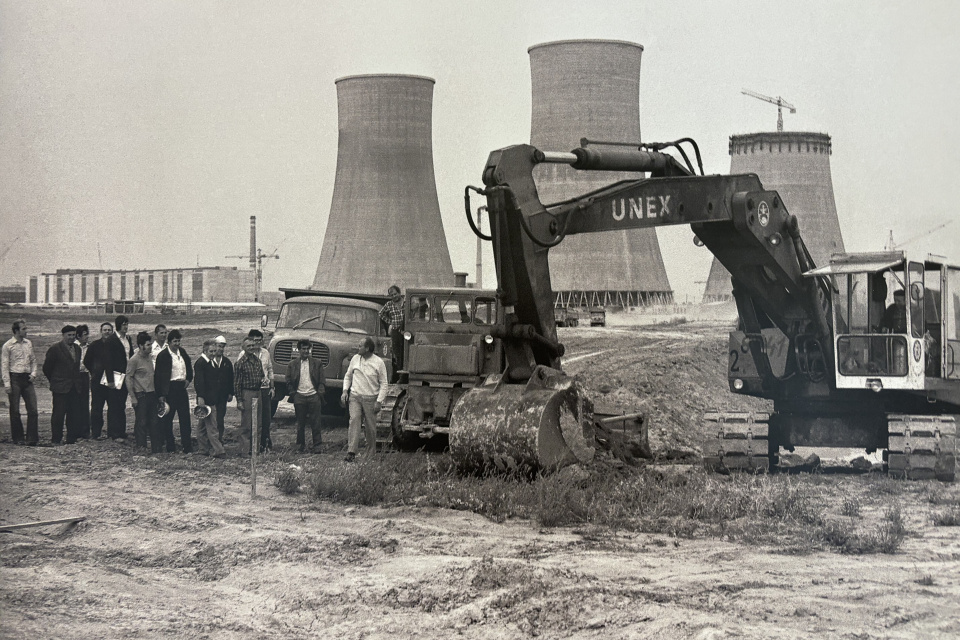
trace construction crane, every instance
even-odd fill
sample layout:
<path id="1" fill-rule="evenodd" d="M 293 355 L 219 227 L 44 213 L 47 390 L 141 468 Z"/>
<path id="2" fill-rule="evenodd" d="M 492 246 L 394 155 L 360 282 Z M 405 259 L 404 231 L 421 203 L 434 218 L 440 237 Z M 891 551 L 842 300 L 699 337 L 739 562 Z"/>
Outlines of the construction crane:
<path id="1" fill-rule="evenodd" d="M 260 302 L 262 287 L 263 260 L 271 258 L 278 259 L 281 257 L 276 253 L 276 248 L 272 251 L 268 253 L 264 252 L 262 249 L 258 248 L 256 252 L 255 263 L 255 302 Z M 224 257 L 228 258 L 237 258 L 249 261 L 250 255 L 233 255 Z"/>
<path id="2" fill-rule="evenodd" d="M 777 105 L 778 109 L 777 132 L 783 132 L 783 125 L 782 110 L 784 107 L 788 108 L 791 114 L 796 113 L 796 108 L 787 102 L 781 97 L 774 98 L 757 93 L 747 89 L 742 89 L 741 93 L 745 95 Z"/>
<path id="3" fill-rule="evenodd" d="M 885 249 L 888 251 L 892 251 L 898 249 L 930 235 L 954 222 L 954 220 L 949 220 L 912 237 L 907 240 L 902 242 L 894 242 L 892 229 L 889 230 L 889 234 Z"/>

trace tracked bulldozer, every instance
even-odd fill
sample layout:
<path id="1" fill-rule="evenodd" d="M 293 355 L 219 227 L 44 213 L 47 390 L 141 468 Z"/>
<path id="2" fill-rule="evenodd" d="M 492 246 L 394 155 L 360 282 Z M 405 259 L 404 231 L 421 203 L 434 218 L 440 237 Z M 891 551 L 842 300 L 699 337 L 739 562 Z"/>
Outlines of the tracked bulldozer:
<path id="1" fill-rule="evenodd" d="M 728 380 L 730 392 L 773 400 L 772 413 L 707 412 L 703 420 L 704 463 L 715 468 L 765 470 L 777 465 L 780 450 L 799 446 L 863 448 L 868 451 L 882 450 L 890 475 L 953 481 L 955 471 L 956 427 L 960 404 L 960 267 L 935 256 L 912 258 L 901 252 L 835 254 L 827 265 L 815 265 L 803 241 L 800 226 L 776 191 L 765 190 L 757 175 L 705 175 L 689 161 L 684 144 L 699 152 L 691 139 L 662 144 L 588 143 L 570 152 L 548 152 L 523 144 L 491 152 L 483 172 L 484 187 L 465 188 L 466 214 L 474 233 L 492 242 L 504 315 L 502 330 L 504 369 L 463 395 L 450 416 L 450 448 L 455 459 L 467 466 L 512 465 L 546 470 L 591 458 L 594 439 L 591 403 L 575 380 L 562 372 L 563 345 L 558 343 L 547 255 L 569 235 L 684 224 L 691 227 L 698 245 L 706 246 L 731 274 L 739 321 L 729 338 Z M 632 177 L 562 202 L 545 205 L 539 199 L 532 169 L 540 163 L 564 163 L 580 171 L 628 171 Z M 470 191 L 485 195 L 491 233 L 483 236 L 471 217 Z M 903 305 L 890 304 L 899 290 Z M 649 177 L 635 180 L 636 172 L 646 172 Z M 665 151 L 673 148 L 684 162 Z"/>

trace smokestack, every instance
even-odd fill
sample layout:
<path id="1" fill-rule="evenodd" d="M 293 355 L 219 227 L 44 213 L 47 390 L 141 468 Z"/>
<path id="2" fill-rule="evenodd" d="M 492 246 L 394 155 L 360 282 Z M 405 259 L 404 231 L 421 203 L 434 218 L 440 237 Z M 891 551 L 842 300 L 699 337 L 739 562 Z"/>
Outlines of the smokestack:
<path id="1" fill-rule="evenodd" d="M 730 174 L 756 173 L 766 189 L 778 191 L 788 212 L 797 216 L 802 237 L 817 265 L 826 265 L 832 253 L 843 252 L 844 248 L 833 192 L 830 162 L 832 143 L 829 135 L 821 133 L 799 132 L 770 132 L 730 136 L 729 151 L 731 158 Z M 704 302 L 728 300 L 733 296 L 730 273 L 714 258 L 704 293 Z"/>
<path id="2" fill-rule="evenodd" d="M 642 46 L 631 42 L 603 40 L 570 40 L 538 44 L 529 48 L 532 84 L 531 144 L 544 151 L 568 151 L 579 146 L 581 137 L 599 141 L 640 142 L 639 101 L 639 81 Z M 567 306 L 609 305 L 625 307 L 673 301 L 655 230 L 645 229 L 571 236 L 549 251 L 551 278 L 558 303 Z M 541 200 L 546 204 L 566 199 L 626 178 L 643 175 L 595 171 L 579 172 L 565 165 L 545 164 L 534 169 Z"/>
<path id="3" fill-rule="evenodd" d="M 256 253 L 257 249 L 256 240 L 256 216 L 250 216 L 250 249 L 249 251 L 250 255 L 249 259 L 250 263 L 250 268 L 254 270 L 256 269 Z"/>
<path id="4" fill-rule="evenodd" d="M 313 287 L 320 290 L 383 294 L 392 283 L 404 288 L 414 286 L 453 286 L 454 276 L 441 218 L 435 180 L 432 152 L 432 101 L 434 80 L 426 77 L 405 75 L 366 75 L 337 78 L 339 133 L 337 166 L 332 203 Z"/>

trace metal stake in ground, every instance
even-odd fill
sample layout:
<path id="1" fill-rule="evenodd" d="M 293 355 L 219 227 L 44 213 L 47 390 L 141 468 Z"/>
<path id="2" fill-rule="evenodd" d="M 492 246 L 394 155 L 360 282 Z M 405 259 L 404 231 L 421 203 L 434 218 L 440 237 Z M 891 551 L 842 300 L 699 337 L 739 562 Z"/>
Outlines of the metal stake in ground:
<path id="1" fill-rule="evenodd" d="M 261 420 L 260 413 L 260 397 L 254 397 L 251 401 L 251 409 L 252 413 L 251 428 L 251 498 L 257 498 L 257 483 L 256 466 L 257 452 L 259 447 L 260 425 Z"/>

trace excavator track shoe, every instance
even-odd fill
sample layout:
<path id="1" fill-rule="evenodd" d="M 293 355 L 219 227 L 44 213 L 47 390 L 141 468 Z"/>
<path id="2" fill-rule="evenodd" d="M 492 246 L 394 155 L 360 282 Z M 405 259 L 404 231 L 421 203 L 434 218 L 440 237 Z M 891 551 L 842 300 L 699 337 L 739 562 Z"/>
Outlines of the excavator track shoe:
<path id="1" fill-rule="evenodd" d="M 749 412 L 726 412 L 712 411 L 704 414 L 704 422 L 703 461 L 706 468 L 715 471 L 729 471 L 768 472 L 770 465 L 768 445 L 769 425 L 769 414 Z"/>
<path id="2" fill-rule="evenodd" d="M 595 454 L 591 403 L 585 396 L 583 388 L 575 379 L 548 367 L 538 366 L 527 385 L 500 384 L 500 375 L 490 376 L 489 382 L 466 393 L 456 405 L 451 415 L 449 441 L 451 454 L 459 469 L 466 472 L 500 472 L 524 475 L 542 471 L 552 471 L 571 464 L 590 462 Z"/>
<path id="3" fill-rule="evenodd" d="M 387 384 L 387 393 L 377 417 L 377 444 L 379 449 L 384 450 L 391 450 L 394 446 L 394 432 L 393 428 L 394 418 L 394 411 L 396 403 L 403 393 L 403 389 L 402 385 L 394 384 Z"/>
<path id="4" fill-rule="evenodd" d="M 890 476 L 914 480 L 935 479 L 947 482 L 953 482 L 955 478 L 957 422 L 957 416 L 896 415 L 888 416 L 888 446 L 887 469 Z"/>

